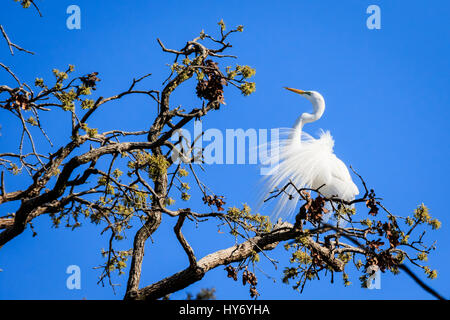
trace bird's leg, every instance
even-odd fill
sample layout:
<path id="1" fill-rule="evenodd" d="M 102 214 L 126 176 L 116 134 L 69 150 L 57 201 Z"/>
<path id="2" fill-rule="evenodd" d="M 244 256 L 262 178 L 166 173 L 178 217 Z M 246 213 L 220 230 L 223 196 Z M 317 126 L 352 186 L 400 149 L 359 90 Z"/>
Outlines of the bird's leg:
<path id="1" fill-rule="evenodd" d="M 297 230 L 303 231 L 303 221 L 301 215 L 301 209 L 300 211 L 296 216 L 295 220 L 294 229 L 299 229 Z"/>
<path id="2" fill-rule="evenodd" d="M 307 214 L 307 210 L 306 205 L 302 205 L 300 208 L 299 213 L 296 215 L 294 227 L 295 229 L 299 229 L 301 232 L 303 229 L 303 224 L 306 224 Z"/>

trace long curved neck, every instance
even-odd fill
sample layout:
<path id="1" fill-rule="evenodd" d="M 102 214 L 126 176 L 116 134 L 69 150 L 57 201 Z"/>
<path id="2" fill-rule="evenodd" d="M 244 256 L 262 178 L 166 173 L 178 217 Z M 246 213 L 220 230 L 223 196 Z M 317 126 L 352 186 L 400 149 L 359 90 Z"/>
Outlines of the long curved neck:
<path id="1" fill-rule="evenodd" d="M 293 128 L 294 130 L 291 137 L 294 141 L 300 141 L 302 130 L 304 124 L 309 123 L 316 121 L 321 118 L 324 112 L 325 108 L 325 102 L 322 100 L 313 100 L 311 102 L 313 106 L 313 113 L 304 113 L 299 117 L 297 119 L 295 123 Z"/>

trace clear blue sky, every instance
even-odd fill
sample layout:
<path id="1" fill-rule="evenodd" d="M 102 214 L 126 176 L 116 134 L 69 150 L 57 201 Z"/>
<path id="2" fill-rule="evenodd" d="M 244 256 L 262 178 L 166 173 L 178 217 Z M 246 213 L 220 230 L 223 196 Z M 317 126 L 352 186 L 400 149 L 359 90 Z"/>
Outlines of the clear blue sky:
<path id="1" fill-rule="evenodd" d="M 287 86 L 320 91 L 328 102 L 324 118 L 304 129 L 315 135 L 319 128 L 329 129 L 336 140 L 335 152 L 343 161 L 357 169 L 393 212 L 403 215 L 410 214 L 421 201 L 430 207 L 432 215 L 441 220 L 443 228 L 429 235 L 437 240 L 437 251 L 429 256 L 429 265 L 438 271 L 438 280 L 430 281 L 420 272 L 422 278 L 446 296 L 450 298 L 448 197 L 449 121 L 449 22 L 450 2 L 442 0 L 429 2 L 417 1 L 346 0 L 342 1 L 197 1 L 188 3 L 179 1 L 65 1 L 37 1 L 45 17 L 39 18 L 32 8 L 25 10 L 11 0 L 1 2 L 0 19 L 13 41 L 38 54 L 34 56 L 18 53 L 12 58 L 4 42 L 0 41 L 1 61 L 12 67 L 23 80 L 33 83 L 35 76 L 50 78 L 52 68 L 64 69 L 68 64 L 74 64 L 79 74 L 98 71 L 102 80 L 96 93 L 107 96 L 127 89 L 132 78 L 152 72 L 154 76 L 145 83 L 148 88 L 158 88 L 167 75 L 167 63 L 171 63 L 172 57 L 162 53 L 155 39 L 160 37 L 168 47 L 178 48 L 201 31 L 214 32 L 221 17 L 230 26 L 245 25 L 244 33 L 234 36 L 232 53 L 239 56 L 238 63 L 256 67 L 256 93 L 247 98 L 228 88 L 226 92 L 227 106 L 207 116 L 203 128 L 270 128 L 290 126 L 299 114 L 309 108 L 307 104 L 281 88 Z M 32 239 L 30 229 L 0 249 L 0 299 L 122 299 L 126 283 L 124 277 L 114 280 L 122 285 L 115 296 L 110 287 L 96 285 L 99 271 L 92 268 L 102 262 L 99 249 L 106 248 L 108 237 L 99 235 L 101 229 L 88 224 L 74 232 L 51 228 L 48 217 L 41 217 L 34 223 L 38 236 Z M 309 282 L 302 296 L 281 282 L 281 272 L 288 257 L 282 248 L 269 254 L 281 262 L 278 271 L 262 258 L 261 268 L 277 282 L 259 273 L 259 290 L 263 299 L 429 299 L 429 295 L 419 288 L 404 274 L 395 277 L 389 274 L 382 274 L 380 291 L 360 289 L 358 274 L 350 273 L 352 286 L 345 288 L 339 277 L 333 285 L 328 280 Z M 161 227 L 154 236 L 154 244 L 148 243 L 140 286 L 150 284 L 187 266 L 187 260 L 172 234 L 173 221 L 166 216 Z M 259 178 L 257 165 L 211 165 L 202 177 L 217 193 L 226 195 L 228 205 L 253 204 Z M 132 97 L 111 105 L 111 113 L 96 116 L 89 125 L 103 129 L 118 127 L 130 130 L 148 128 L 153 115 L 148 99 Z M 204 280 L 176 294 L 172 298 L 184 298 L 186 292 L 196 293 L 201 287 L 216 287 L 219 299 L 248 299 L 248 288 L 225 277 L 223 267 L 206 274 Z M 200 258 L 215 249 L 231 245 L 213 225 L 185 226 L 185 233 Z M 45 118 L 47 130 L 56 143 L 65 143 L 69 140 L 67 115 L 56 113 Z M 0 152 L 14 150 L 18 138 L 13 133 L 17 124 L 0 112 L 1 125 Z M 80 265 L 82 272 L 82 290 L 67 290 L 65 269 L 72 264 Z M 77 3 L 82 9 L 82 30 L 66 29 L 66 7 Z M 366 29 L 366 9 L 371 3 L 381 6 L 382 30 Z M 190 93 L 192 86 L 187 86 L 171 102 L 194 106 L 200 101 Z M 8 190 L 20 188 L 24 181 L 8 179 Z M 7 74 L 1 71 L 0 83 L 11 83 Z M 127 249 L 131 247 L 131 239 L 122 246 Z"/>

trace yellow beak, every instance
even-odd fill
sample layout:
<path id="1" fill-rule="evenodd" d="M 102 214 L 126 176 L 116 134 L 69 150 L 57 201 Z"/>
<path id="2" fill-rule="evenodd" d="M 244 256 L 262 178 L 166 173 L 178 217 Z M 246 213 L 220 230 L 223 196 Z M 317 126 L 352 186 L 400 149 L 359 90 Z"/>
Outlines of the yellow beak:
<path id="1" fill-rule="evenodd" d="M 298 89 L 291 88 L 287 87 L 283 87 L 286 89 L 295 93 L 300 94 L 304 94 L 305 92 L 305 91 Z"/>

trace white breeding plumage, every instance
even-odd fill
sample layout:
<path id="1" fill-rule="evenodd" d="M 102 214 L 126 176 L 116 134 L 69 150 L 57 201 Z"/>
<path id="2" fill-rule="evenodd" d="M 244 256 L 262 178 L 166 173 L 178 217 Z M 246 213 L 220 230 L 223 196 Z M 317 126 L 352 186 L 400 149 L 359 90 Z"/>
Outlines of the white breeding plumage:
<path id="1" fill-rule="evenodd" d="M 265 197 L 276 188 L 283 188 L 290 180 L 298 188 L 309 188 L 316 189 L 320 187 L 320 192 L 328 198 L 336 197 L 348 201 L 352 201 L 360 191 L 354 183 L 346 166 L 333 152 L 334 141 L 329 131 L 321 131 L 318 140 L 302 131 L 304 125 L 320 119 L 325 109 L 325 101 L 321 94 L 315 91 L 306 91 L 289 88 L 285 88 L 299 94 L 308 99 L 313 104 L 314 113 L 303 113 L 297 120 L 293 128 L 286 131 L 287 137 L 271 143 L 269 163 L 277 163 L 268 173 L 264 191 Z M 280 195 L 274 211 L 275 216 L 281 215 L 286 216 L 292 213 L 295 209 L 300 197 L 294 188 L 290 186 Z M 293 196 L 291 200 L 289 194 Z"/>

